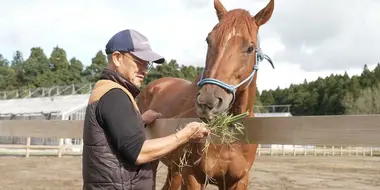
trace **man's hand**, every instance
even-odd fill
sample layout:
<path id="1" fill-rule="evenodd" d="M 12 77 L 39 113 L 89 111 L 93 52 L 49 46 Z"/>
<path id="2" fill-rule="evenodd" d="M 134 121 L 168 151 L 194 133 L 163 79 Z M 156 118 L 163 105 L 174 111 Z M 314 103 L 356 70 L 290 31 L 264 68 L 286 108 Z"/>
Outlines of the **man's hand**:
<path id="1" fill-rule="evenodd" d="M 200 122 L 192 122 L 188 124 L 179 132 L 186 134 L 184 135 L 188 136 L 190 142 L 200 143 L 203 142 L 204 144 L 206 137 L 210 135 L 210 131 L 206 128 L 205 124 Z"/>
<path id="2" fill-rule="evenodd" d="M 163 115 L 160 113 L 158 113 L 152 110 L 148 110 L 142 114 L 142 118 L 145 124 L 148 125 L 152 123 L 157 119 L 161 117 Z"/>

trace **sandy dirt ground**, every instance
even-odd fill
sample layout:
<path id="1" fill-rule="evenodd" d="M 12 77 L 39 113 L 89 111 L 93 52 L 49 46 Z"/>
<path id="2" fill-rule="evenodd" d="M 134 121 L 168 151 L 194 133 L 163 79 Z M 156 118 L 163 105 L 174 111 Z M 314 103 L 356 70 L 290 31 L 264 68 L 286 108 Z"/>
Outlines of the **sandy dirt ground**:
<path id="1" fill-rule="evenodd" d="M 249 189 L 262 190 L 320 190 L 324 189 L 333 190 L 376 190 L 380 189 L 380 157 L 314 157 L 310 156 L 306 157 L 276 157 L 262 156 L 257 158 L 254 167 L 251 171 L 251 176 Z M 69 190 L 81 189 L 81 157 L 55 158 L 20 158 L 0 157 L 0 190 L 21 189 L 31 189 L 35 190 L 50 189 L 71 189 Z M 162 187 L 166 174 L 166 168 L 160 166 L 158 190 Z M 206 189 L 217 189 L 211 186 Z"/>

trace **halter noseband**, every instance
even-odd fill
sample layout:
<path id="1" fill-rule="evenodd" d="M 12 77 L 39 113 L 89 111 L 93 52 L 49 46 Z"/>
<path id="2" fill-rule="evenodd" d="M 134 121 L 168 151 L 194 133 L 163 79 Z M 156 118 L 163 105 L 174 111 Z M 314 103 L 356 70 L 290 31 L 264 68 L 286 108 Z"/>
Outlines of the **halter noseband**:
<path id="1" fill-rule="evenodd" d="M 204 76 L 205 68 L 203 68 L 202 74 L 200 80 L 197 84 L 198 87 L 201 87 L 206 84 L 213 84 L 221 87 L 225 89 L 230 93 L 233 95 L 233 100 L 232 98 L 231 104 L 235 101 L 236 91 L 239 87 L 248 81 L 250 82 L 245 86 L 248 87 L 252 81 L 253 77 L 258 69 L 259 62 L 263 61 L 265 58 L 270 64 L 274 70 L 274 66 L 272 61 L 269 56 L 263 53 L 260 47 L 260 43 L 259 34 L 258 37 L 258 47 L 255 48 L 256 56 L 256 64 L 254 65 L 252 73 L 244 80 L 235 86 L 227 84 L 219 80 L 211 78 L 203 78 Z"/>

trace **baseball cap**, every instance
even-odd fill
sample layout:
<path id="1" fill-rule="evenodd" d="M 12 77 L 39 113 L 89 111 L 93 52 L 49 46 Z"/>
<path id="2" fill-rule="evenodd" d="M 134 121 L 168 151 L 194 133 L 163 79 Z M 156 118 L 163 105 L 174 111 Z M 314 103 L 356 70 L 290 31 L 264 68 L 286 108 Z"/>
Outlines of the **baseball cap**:
<path id="1" fill-rule="evenodd" d="M 111 38 L 106 45 L 106 49 L 105 50 L 106 54 L 110 54 L 116 51 L 124 52 L 128 52 L 141 59 L 145 61 L 154 62 L 160 64 L 164 62 L 165 62 L 165 58 L 162 56 L 158 54 L 153 51 L 147 38 L 143 35 L 135 30 L 131 29 L 128 29 L 120 31 L 113 36 Z"/>

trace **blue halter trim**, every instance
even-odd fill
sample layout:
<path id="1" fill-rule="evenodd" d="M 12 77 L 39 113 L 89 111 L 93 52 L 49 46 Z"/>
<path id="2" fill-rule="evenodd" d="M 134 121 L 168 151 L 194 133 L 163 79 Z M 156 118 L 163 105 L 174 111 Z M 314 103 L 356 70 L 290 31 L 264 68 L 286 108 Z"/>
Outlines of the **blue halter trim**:
<path id="1" fill-rule="evenodd" d="M 248 87 L 252 81 L 253 77 L 258 70 L 260 68 L 258 67 L 259 63 L 265 59 L 270 63 L 274 70 L 274 66 L 272 61 L 269 56 L 263 53 L 260 47 L 260 41 L 258 36 L 258 46 L 255 50 L 256 54 L 256 64 L 254 65 L 252 73 L 245 79 L 235 86 L 227 84 L 219 80 L 211 78 L 203 78 L 204 76 L 205 68 L 203 69 L 202 74 L 200 80 L 197 84 L 198 87 L 201 87 L 206 84 L 213 84 L 221 87 L 227 90 L 227 91 L 233 95 L 233 100 L 232 98 L 231 104 L 235 101 L 236 91 L 239 87 L 248 81 L 249 81 L 246 87 Z"/>

